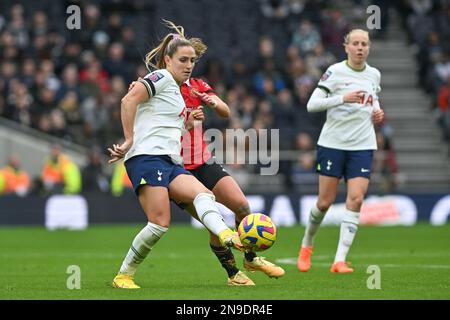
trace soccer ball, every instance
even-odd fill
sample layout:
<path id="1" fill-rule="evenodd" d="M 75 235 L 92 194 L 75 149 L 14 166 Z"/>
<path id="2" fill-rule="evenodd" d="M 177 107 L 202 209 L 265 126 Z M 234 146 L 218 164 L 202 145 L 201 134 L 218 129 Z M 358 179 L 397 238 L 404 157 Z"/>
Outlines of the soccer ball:
<path id="1" fill-rule="evenodd" d="M 276 238 L 276 227 L 270 218 L 270 217 L 260 213 L 253 213 L 245 217 L 241 222 L 238 228 L 238 234 L 241 241 L 245 249 L 252 251 L 262 251 L 266 250 L 271 247 L 274 243 Z"/>

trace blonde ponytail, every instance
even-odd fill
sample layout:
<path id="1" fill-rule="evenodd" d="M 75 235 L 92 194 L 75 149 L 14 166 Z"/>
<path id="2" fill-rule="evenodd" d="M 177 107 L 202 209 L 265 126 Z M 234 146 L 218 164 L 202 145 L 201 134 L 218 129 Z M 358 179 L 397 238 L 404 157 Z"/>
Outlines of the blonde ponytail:
<path id="1" fill-rule="evenodd" d="M 191 46 L 195 51 L 198 60 L 206 51 L 208 47 L 203 43 L 201 39 L 195 38 L 186 39 L 184 33 L 184 27 L 175 25 L 173 22 L 163 19 L 166 27 L 175 31 L 174 33 L 167 34 L 157 47 L 153 49 L 148 53 L 146 55 L 144 61 L 147 68 L 150 71 L 157 69 L 163 69 L 167 67 L 164 60 L 165 55 L 172 57 L 179 47 L 184 46 Z M 155 60 L 156 63 L 152 62 Z"/>

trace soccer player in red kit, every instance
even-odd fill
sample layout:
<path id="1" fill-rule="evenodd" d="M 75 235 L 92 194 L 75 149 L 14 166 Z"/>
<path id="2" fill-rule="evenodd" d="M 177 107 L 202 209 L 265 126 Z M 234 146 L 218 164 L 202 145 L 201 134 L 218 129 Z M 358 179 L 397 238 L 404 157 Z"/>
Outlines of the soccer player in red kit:
<path id="1" fill-rule="evenodd" d="M 212 156 L 206 146 L 204 139 L 203 123 L 197 120 L 188 133 L 184 134 L 182 142 L 182 153 L 185 167 L 214 194 L 217 202 L 221 203 L 235 213 L 236 228 L 244 217 L 251 213 L 248 201 L 237 183 L 217 161 L 208 161 Z M 216 95 L 210 85 L 201 79 L 190 78 L 181 85 L 181 92 L 187 108 L 187 119 L 192 112 L 193 119 L 204 120 L 202 104 L 212 109 L 220 116 L 226 118 L 231 114 L 228 105 Z M 228 285 L 254 285 L 253 281 L 237 268 L 233 254 L 231 250 L 222 246 L 218 238 L 210 232 L 210 247 L 221 263 L 223 267 L 228 273 Z M 271 277 L 277 278 L 283 276 L 285 272 L 282 268 L 258 256 L 253 252 L 245 252 L 244 268 L 250 271 L 260 271 Z M 195 208 L 190 204 L 186 209 L 195 217 Z"/>

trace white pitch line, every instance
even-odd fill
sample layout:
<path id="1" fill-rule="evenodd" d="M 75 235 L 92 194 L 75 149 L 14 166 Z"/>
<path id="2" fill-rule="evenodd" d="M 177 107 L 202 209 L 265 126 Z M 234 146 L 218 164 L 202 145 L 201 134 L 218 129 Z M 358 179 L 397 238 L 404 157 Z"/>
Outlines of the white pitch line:
<path id="1" fill-rule="evenodd" d="M 381 267 L 396 268 L 412 268 L 433 269 L 450 269 L 450 265 L 434 265 L 426 264 L 422 265 L 412 264 L 376 264 Z M 281 259 L 276 259 L 275 262 L 279 264 L 283 264 L 296 265 L 297 263 L 297 258 L 285 258 Z M 332 262 L 330 259 L 330 263 L 319 262 L 313 263 L 314 265 L 319 266 L 331 266 Z"/>

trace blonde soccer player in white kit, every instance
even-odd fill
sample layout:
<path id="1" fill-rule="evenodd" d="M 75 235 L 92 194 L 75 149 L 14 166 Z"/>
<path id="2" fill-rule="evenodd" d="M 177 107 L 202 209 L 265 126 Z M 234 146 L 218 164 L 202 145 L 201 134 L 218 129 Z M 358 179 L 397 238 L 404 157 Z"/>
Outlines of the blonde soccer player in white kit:
<path id="1" fill-rule="evenodd" d="M 199 219 L 213 234 L 217 235 L 223 246 L 243 250 L 237 234 L 227 227 L 215 203 L 213 194 L 182 166 L 181 147 L 181 137 L 185 122 L 186 108 L 179 86 L 190 77 L 196 61 L 207 48 L 199 38 L 187 39 L 178 33 L 167 34 L 158 47 L 147 53 L 146 60 L 147 67 L 155 70 L 147 75 L 134 86 L 121 101 L 121 117 L 125 140 L 121 145 L 115 145 L 108 149 L 111 155 L 110 164 L 124 157 L 126 169 L 142 208 L 147 215 L 148 223 L 135 237 L 118 273 L 112 283 L 115 288 L 138 289 L 139 287 L 134 281 L 135 272 L 161 237 L 167 232 L 170 221 L 170 199 L 178 202 L 193 203 Z M 183 28 L 166 20 L 167 25 L 172 28 L 178 28 L 184 32 Z M 156 59 L 156 66 L 151 62 Z"/>
<path id="2" fill-rule="evenodd" d="M 349 267 L 346 258 L 358 228 L 360 211 L 365 195 L 368 189 L 373 153 L 377 148 L 374 125 L 383 121 L 384 113 L 379 104 L 378 95 L 380 88 L 380 73 L 376 68 L 369 66 L 366 62 L 369 53 L 370 41 L 368 32 L 360 29 L 354 29 L 348 33 L 344 40 L 344 46 L 348 59 L 330 66 L 321 78 L 307 105 L 308 112 L 327 111 L 327 117 L 317 144 L 317 171 L 319 175 L 319 191 L 317 203 L 311 210 L 308 222 L 302 242 L 297 263 L 298 270 L 305 273 L 310 269 L 314 237 L 328 209 L 335 201 L 339 181 L 343 176 L 347 183 L 346 211 L 341 226 L 338 246 L 335 258 L 330 270 L 334 273 L 351 273 L 354 269 Z"/>

